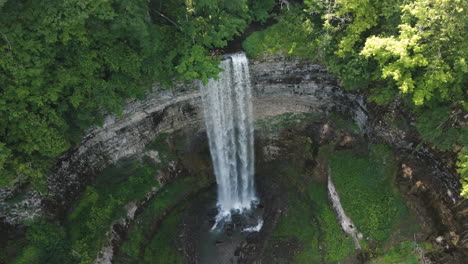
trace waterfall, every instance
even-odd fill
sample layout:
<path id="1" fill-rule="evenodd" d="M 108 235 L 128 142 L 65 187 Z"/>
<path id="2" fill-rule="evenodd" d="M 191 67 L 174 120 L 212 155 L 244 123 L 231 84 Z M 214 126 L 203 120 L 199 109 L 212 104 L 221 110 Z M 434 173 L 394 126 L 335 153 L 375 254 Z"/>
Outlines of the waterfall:
<path id="1" fill-rule="evenodd" d="M 218 187 L 218 196 L 217 205 L 219 210 L 218 219 L 230 216 L 232 211 L 242 211 L 249 208 L 256 199 L 254 184 L 254 144 L 252 106 L 251 99 L 252 95 L 250 81 L 248 61 L 244 53 L 226 55 L 220 66 L 223 70 L 217 80 L 211 79 L 207 85 L 201 85 L 201 90 L 206 126 L 215 175 Z"/>

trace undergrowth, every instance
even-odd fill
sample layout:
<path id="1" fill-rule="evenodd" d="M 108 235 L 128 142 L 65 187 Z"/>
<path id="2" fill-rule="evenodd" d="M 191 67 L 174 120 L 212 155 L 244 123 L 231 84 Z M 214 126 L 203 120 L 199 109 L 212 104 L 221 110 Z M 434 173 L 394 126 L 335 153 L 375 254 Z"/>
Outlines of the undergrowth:
<path id="1" fill-rule="evenodd" d="M 335 215 L 329 203 L 325 184 L 319 184 L 313 180 L 296 166 L 293 165 L 288 167 L 284 167 L 279 170 L 281 177 L 285 180 L 284 184 L 289 196 L 289 207 L 287 213 L 282 215 L 268 243 L 270 248 L 282 241 L 286 241 L 296 239 L 300 240 L 300 249 L 293 257 L 293 263 L 299 263 L 332 262 L 341 260 L 354 252 L 354 246 L 352 240 L 342 232 Z M 304 151 L 312 153 L 311 140 L 302 140 L 300 145 L 294 144 L 296 151 Z M 289 259 L 282 259 L 287 263 Z"/>
<path id="2" fill-rule="evenodd" d="M 389 249 L 386 253 L 375 259 L 370 262 L 372 264 L 400 263 L 411 264 L 416 264 L 420 263 L 419 261 L 420 257 L 424 254 L 424 252 L 430 249 L 432 247 L 427 243 L 419 244 L 413 241 L 406 241 Z"/>
<path id="3" fill-rule="evenodd" d="M 159 182 L 155 179 L 156 172 L 165 166 L 174 157 L 169 148 L 166 140 L 168 135 L 164 134 L 157 137 L 151 145 L 149 149 L 158 150 L 160 162 L 156 163 L 146 156 L 140 159 L 128 159 L 119 161 L 116 165 L 112 165 L 103 170 L 96 178 L 91 185 L 87 186 L 80 200 L 75 203 L 66 218 L 62 226 L 38 218 L 28 224 L 27 236 L 28 244 L 14 263 L 47 263 L 54 264 L 75 263 L 86 264 L 91 263 L 100 249 L 108 239 L 107 234 L 112 222 L 126 215 L 125 205 L 131 202 L 137 203 L 143 199 L 148 192 L 155 188 L 159 188 Z"/>
<path id="4" fill-rule="evenodd" d="M 97 252 L 107 238 L 104 234 L 108 231 L 111 224 L 114 220 L 125 216 L 124 206 L 131 201 L 137 202 L 142 199 L 153 187 L 157 189 L 158 184 L 154 176 L 157 169 L 156 165 L 148 160 L 141 162 L 137 161 L 125 161 L 123 164 L 107 168 L 96 181 L 96 184 L 87 187 L 82 198 L 73 209 L 70 213 L 67 220 L 66 226 L 73 249 L 80 255 L 81 263 L 85 263 L 91 261 L 95 257 L 94 252 Z"/>
<path id="5" fill-rule="evenodd" d="M 165 218 L 156 234 L 151 240 L 145 250 L 145 253 L 143 257 L 143 264 L 164 263 L 172 263 L 170 264 L 184 263 L 184 259 L 183 254 L 177 251 L 176 243 L 177 231 L 178 222 L 179 223 L 183 216 L 184 205 L 177 207 L 174 212 L 173 212 Z"/>
<path id="6" fill-rule="evenodd" d="M 290 56 L 307 57 L 311 58 L 315 57 L 315 51 L 317 46 L 315 41 L 311 41 L 316 33 L 313 24 L 302 11 L 303 7 L 298 5 L 292 8 L 285 14 L 281 14 L 276 17 L 278 22 L 264 30 L 252 33 L 243 43 L 243 48 L 247 55 L 252 58 L 258 58 L 266 54 L 282 53 Z"/>
<path id="7" fill-rule="evenodd" d="M 135 221 L 128 231 L 126 240 L 122 244 L 119 254 L 124 257 L 137 260 L 143 256 L 139 255 L 152 238 L 151 233 L 155 227 L 154 224 L 157 219 L 163 216 L 163 214 L 170 206 L 174 206 L 195 189 L 203 184 L 197 181 L 193 178 L 178 178 L 171 184 L 163 187 L 160 191 L 150 202 L 142 213 L 136 217 Z M 163 230 L 162 228 L 158 228 L 159 230 Z"/>

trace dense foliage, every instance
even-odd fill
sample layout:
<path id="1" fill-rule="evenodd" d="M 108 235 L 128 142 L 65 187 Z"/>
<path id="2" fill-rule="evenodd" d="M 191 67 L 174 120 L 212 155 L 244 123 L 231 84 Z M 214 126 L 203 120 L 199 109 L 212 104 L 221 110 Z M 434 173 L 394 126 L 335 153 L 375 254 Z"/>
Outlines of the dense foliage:
<path id="1" fill-rule="evenodd" d="M 467 125 L 468 49 L 468 0 L 313 0 L 295 1 L 281 10 L 276 0 L 45 0 L 0 0 L 0 188 L 27 181 L 40 188 L 56 157 L 76 144 L 87 129 L 102 122 L 102 117 L 110 112 L 119 113 L 127 98 L 143 98 L 155 80 L 168 89 L 174 81 L 207 80 L 219 73 L 217 54 L 236 36 L 242 34 L 251 22 L 278 22 L 264 30 L 252 33 L 243 44 L 248 56 L 257 57 L 266 52 L 313 58 L 327 65 L 338 78 L 343 88 L 364 93 L 377 105 L 399 101 L 410 111 L 421 139 L 442 151 L 452 151 L 458 155 L 457 169 L 463 186 L 462 195 L 468 198 L 468 129 Z M 28 224 L 26 239 L 28 243 L 14 263 L 90 263 L 105 240 L 104 234 L 113 220 L 124 214 L 122 207 L 129 202 L 141 200 L 141 196 L 153 187 L 154 174 L 157 168 L 145 160 L 118 168 L 120 175 L 110 168 L 104 172 L 112 186 L 96 184 L 87 188 L 82 199 L 73 208 L 62 226 L 40 220 Z M 385 187 L 391 176 L 378 173 L 391 172 L 387 148 L 374 145 L 368 158 L 345 152 L 328 157 L 347 211 L 364 233 L 379 242 L 388 240 L 388 231 L 397 216 L 404 214 L 400 199 Z M 308 204 L 326 199 L 325 190 L 313 182 L 306 191 L 301 189 L 297 194 L 303 200 L 292 205 L 291 216 L 282 218 L 273 237 L 281 241 L 286 235 L 296 234 L 303 245 L 321 235 L 328 252 L 325 258 L 333 262 L 352 251 L 352 244 L 341 233 L 330 208 L 323 201 L 314 205 L 314 214 L 304 211 Z M 144 237 L 153 218 L 199 183 L 181 181 L 162 192 L 139 218 L 141 225 L 129 230 L 133 240 L 123 243 L 121 253 L 125 258 L 166 261 L 177 258 L 174 252 L 166 251 L 167 255 L 149 249 L 143 256 L 139 249 L 144 245 L 160 249 L 166 239 Z M 389 251 L 382 259 L 386 261 L 405 261 L 415 245 L 403 244 Z M 304 254 L 298 257 L 306 262 L 319 257 L 317 240 L 307 247 Z M 304 188 L 303 179 L 293 170 L 285 172 L 291 183 Z M 166 222 L 168 228 L 158 236 L 171 236 L 179 215 L 175 215 Z M 315 214 L 325 233 L 319 234 L 311 225 L 302 229 Z M 355 193 L 362 181 L 374 186 L 366 193 Z M 370 201 L 375 204 L 372 214 L 362 211 Z M 287 115 L 283 121 L 286 126 L 296 120 Z M 307 147 L 311 142 L 299 142 Z"/>
<path id="2" fill-rule="evenodd" d="M 416 128 L 424 141 L 443 151 L 454 151 L 459 157 L 458 165 L 463 185 L 468 180 L 466 154 L 468 146 L 467 105 L 468 69 L 467 61 L 468 55 L 468 2 L 460 0 L 344 0 L 328 1 L 306 0 L 303 5 L 298 5 L 290 11 L 284 11 L 277 17 L 278 23 L 264 31 L 253 34 L 244 42 L 244 48 L 250 56 L 260 56 L 265 53 L 285 52 L 293 55 L 313 57 L 325 63 L 333 73 L 337 75 L 343 88 L 351 90 L 359 90 L 369 95 L 369 99 L 379 104 L 387 104 L 396 100 L 403 103 L 412 113 L 416 122 Z M 468 195 L 466 189 L 463 194 Z"/>
<path id="3" fill-rule="evenodd" d="M 275 2 L 271 0 L 254 1 L 182 0 L 169 1 L 153 0 L 68 0 L 9 1 L 1 0 L 0 9 L 0 186 L 7 186 L 16 182 L 30 179 L 37 185 L 44 181 L 52 159 L 76 144 L 83 132 L 92 125 L 99 123 L 107 112 L 119 112 L 125 99 L 135 97 L 141 98 L 155 80 L 168 87 L 173 80 L 189 80 L 200 79 L 205 81 L 219 72 L 218 60 L 210 55 L 210 51 L 225 46 L 230 39 L 244 30 L 253 19 L 264 22 Z"/>
<path id="4" fill-rule="evenodd" d="M 317 45 L 313 40 L 318 38 L 317 32 L 314 31 L 314 25 L 308 20 L 306 15 L 303 11 L 301 6 L 297 6 L 295 7 L 291 7 L 287 15 L 280 14 L 275 16 L 277 23 L 262 31 L 253 32 L 243 43 L 243 47 L 246 53 L 250 57 L 256 57 L 261 56 L 263 52 L 272 53 L 280 53 L 289 56 L 311 57 Z M 302 27 L 298 27 L 297 25 L 302 25 Z"/>
<path id="5" fill-rule="evenodd" d="M 30 180 L 37 184 L 43 182 L 53 159 L 78 142 L 84 130 L 101 121 L 103 116 L 109 112 L 119 112 L 125 99 L 135 97 L 142 98 L 155 79 L 168 88 L 173 80 L 205 80 L 219 73 L 218 60 L 214 55 L 236 35 L 241 34 L 252 21 L 265 22 L 272 17 L 279 22 L 263 31 L 253 33 L 243 44 L 249 56 L 258 56 L 264 52 L 314 57 L 326 63 L 339 78 L 344 89 L 369 90 L 370 99 L 380 104 L 386 104 L 397 98 L 413 110 L 417 121 L 417 128 L 423 139 L 442 150 L 454 150 L 459 152 L 459 168 L 467 167 L 463 154 L 467 152 L 466 102 L 468 66 L 466 61 L 468 53 L 468 2 L 460 0 L 392 0 L 386 1 L 368 0 L 306 1 L 302 4 L 291 4 L 290 8 L 276 9 L 276 15 L 271 12 L 277 3 L 273 0 L 252 1 L 188 0 L 167 1 L 153 0 L 92 0 L 14 1 L 1 0 L 0 5 L 0 81 L 0 186 L 7 186 L 19 181 Z M 460 170 L 466 179 L 466 170 Z"/>
<path id="6" fill-rule="evenodd" d="M 368 83 L 359 81 L 343 86 L 356 89 L 371 89 L 371 99 L 378 103 L 388 103 L 396 97 L 401 98 L 414 113 L 417 120 L 416 127 L 425 141 L 433 144 L 441 150 L 453 150 L 459 152 L 459 167 L 466 167 L 462 154 L 468 146 L 468 128 L 466 124 L 468 73 L 467 59 L 468 55 L 468 2 L 460 0 L 418 0 L 366 1 L 344 0 L 323 5 L 322 8 L 328 8 L 322 14 L 325 27 L 330 29 L 331 44 L 326 48 L 336 56 L 331 56 L 329 65 L 341 79 L 347 80 L 362 76 Z M 355 67 L 344 69 L 345 64 L 336 63 L 338 57 L 349 62 Z M 316 7 L 315 1 L 306 1 L 310 9 Z M 462 178 L 466 178 L 466 172 L 461 170 Z"/>

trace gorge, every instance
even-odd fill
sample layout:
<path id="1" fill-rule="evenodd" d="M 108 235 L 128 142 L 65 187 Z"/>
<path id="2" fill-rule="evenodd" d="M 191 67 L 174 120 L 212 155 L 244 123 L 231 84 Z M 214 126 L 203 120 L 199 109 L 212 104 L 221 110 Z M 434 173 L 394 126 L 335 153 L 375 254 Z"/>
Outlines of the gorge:
<path id="1" fill-rule="evenodd" d="M 95 192 L 102 198 L 107 197 L 105 193 L 122 196 L 121 184 L 142 188 L 147 191 L 139 198 L 129 196 L 127 202 L 117 202 L 126 208 L 126 216 L 118 221 L 104 221 L 99 233 L 109 235 L 92 238 L 100 241 L 89 249 L 102 245 L 100 256 L 94 263 L 126 263 L 134 258 L 146 263 L 165 255 L 160 250 L 176 253 L 162 244 L 151 249 L 151 241 L 178 237 L 177 247 L 188 263 L 199 263 L 205 251 L 220 250 L 233 254 L 217 256 L 221 258 L 233 257 L 240 263 L 257 259 L 275 261 L 292 259 L 300 250 L 310 251 L 318 263 L 349 254 L 349 263 L 360 261 L 352 257 L 353 247 L 336 244 L 335 238 L 348 243 L 341 231 L 327 198 L 324 184 L 330 167 L 333 177 L 337 177 L 337 190 L 345 201 L 343 206 L 362 219 L 353 219 L 359 231 L 373 239 L 384 234 L 374 233 L 379 228 L 387 228 L 395 224 L 371 227 L 363 223 L 370 211 L 358 209 L 346 203 L 350 195 L 365 194 L 360 199 L 367 199 L 370 188 L 387 195 L 378 180 L 374 185 L 355 183 L 356 193 L 344 187 L 350 184 L 341 181 L 360 177 L 352 171 L 375 168 L 375 172 L 363 173 L 394 183 L 408 202 L 409 210 L 416 210 L 416 216 L 402 216 L 410 231 L 416 220 L 419 231 L 408 233 L 406 239 L 424 241 L 426 235 L 434 240 L 441 238 L 453 251 L 454 241 L 465 243 L 462 221 L 463 202 L 456 194 L 458 183 L 427 147 L 415 151 L 416 144 L 400 128 L 390 127 L 371 111 L 360 96 L 342 91 L 325 68 L 307 61 L 272 57 L 249 62 L 252 87 L 253 113 L 255 120 L 255 161 L 259 197 L 262 202 L 263 227 L 260 232 L 245 234 L 239 238 L 206 239 L 212 247 L 201 249 L 197 240 L 213 226 L 215 205 L 213 191 L 207 191 L 214 181 L 204 123 L 201 93 L 196 84 L 182 85 L 172 92 L 156 90 L 147 100 L 130 102 L 122 117 L 109 116 L 102 128 L 96 128 L 88 134 L 80 147 L 64 155 L 57 163 L 57 171 L 50 180 L 50 199 L 40 199 L 35 192 L 26 190 L 21 201 L 14 203 L 4 203 L 2 215 L 6 223 L 14 224 L 39 213 L 61 218 L 72 225 L 80 226 L 78 208 L 86 208 L 88 202 L 76 200 L 87 184 L 92 182 L 93 190 L 86 187 L 85 196 Z M 290 224 L 302 228 L 310 227 L 322 229 L 322 237 L 314 238 L 314 230 L 305 241 L 293 237 L 282 242 L 281 235 L 271 235 L 297 217 L 307 221 Z M 315 213 L 310 221 L 301 205 L 303 199 L 311 199 Z M 317 238 L 319 244 L 307 250 L 300 244 Z M 394 154 L 370 154 L 364 154 L 370 147 L 371 153 L 387 153 L 388 149 L 377 144 L 389 144 Z M 141 171 L 138 159 L 148 165 L 148 175 Z M 424 197 L 440 197 L 439 203 L 428 203 Z M 277 246 L 288 250 L 272 254 L 269 248 Z M 452 255 L 450 262 L 463 259 L 463 255 Z M 349 167 L 341 169 L 337 165 L 350 160 Z M 163 230 L 177 233 L 163 239 Z M 155 240 L 139 239 L 143 234 L 150 234 Z M 340 254 L 330 252 L 341 247 L 347 250 Z M 400 169 L 395 166 L 400 157 L 404 158 Z M 115 191 L 100 188 L 115 184 Z M 391 203 L 385 205 L 382 212 L 394 207 Z M 183 261 L 179 257 L 168 261 L 173 263 Z M 73 204 L 74 209 L 71 214 L 65 210 Z M 328 249 L 319 253 L 318 248 L 326 245 Z M 117 162 L 102 173 L 96 177 L 105 167 Z M 136 174 L 143 184 L 133 181 Z M 136 160 L 125 165 L 122 160 Z M 158 201 L 168 201 L 162 208 Z M 179 220 L 164 220 L 174 218 L 174 212 Z M 177 225 L 167 228 L 168 222 Z M 198 198 L 196 193 L 207 193 Z M 390 217 L 385 213 L 379 219 Z M 438 258 L 448 258 L 442 253 Z M 192 201 L 192 206 L 183 201 Z M 159 184 L 153 183 L 155 176 Z M 307 188 L 314 191 L 308 194 Z M 301 194 L 297 199 L 294 193 Z"/>
<path id="2" fill-rule="evenodd" d="M 79 0 L 0 0 L 0 264 L 303 264 L 465 264 L 468 255 L 468 1 L 454 0 L 287 0 Z"/>

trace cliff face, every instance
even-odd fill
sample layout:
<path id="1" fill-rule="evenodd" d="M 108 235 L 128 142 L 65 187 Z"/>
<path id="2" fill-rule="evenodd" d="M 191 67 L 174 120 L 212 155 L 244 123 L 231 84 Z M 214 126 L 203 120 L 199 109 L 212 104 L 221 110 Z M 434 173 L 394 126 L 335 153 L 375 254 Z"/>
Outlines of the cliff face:
<path id="1" fill-rule="evenodd" d="M 256 121 L 285 113 L 302 113 L 337 114 L 353 120 L 370 140 L 384 142 L 394 147 L 404 158 L 411 154 L 413 164 L 402 163 L 402 166 L 427 167 L 427 170 L 414 170 L 410 180 L 419 187 L 413 190 L 414 195 L 426 195 L 438 201 L 430 205 L 441 215 L 441 224 L 451 228 L 461 228 L 464 214 L 459 214 L 467 203 L 458 195 L 460 187 L 456 176 L 439 161 L 433 151 L 425 147 L 416 149 L 417 143 L 407 137 L 404 131 L 393 129 L 374 113 L 369 113 L 363 97 L 343 91 L 337 85 L 335 78 L 322 66 L 302 60 L 294 60 L 283 58 L 270 58 L 249 63 L 254 99 L 254 113 Z M 13 226 L 42 212 L 52 217 L 63 217 L 66 210 L 74 202 L 94 176 L 104 168 L 122 158 L 141 153 L 145 147 L 157 134 L 189 128 L 201 132 L 204 128 L 200 94 L 195 84 L 177 86 L 171 91 L 164 91 L 155 86 L 154 91 L 145 101 L 130 101 L 121 116 L 108 116 L 102 126 L 89 131 L 79 146 L 67 152 L 57 159 L 55 172 L 48 178 L 49 197 L 45 199 L 35 192 L 26 192 L 22 201 L 14 203 L 8 201 L 16 191 L 0 190 L 0 219 Z M 402 178 L 406 167 L 402 168 Z"/>

